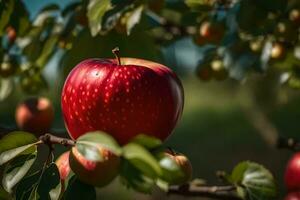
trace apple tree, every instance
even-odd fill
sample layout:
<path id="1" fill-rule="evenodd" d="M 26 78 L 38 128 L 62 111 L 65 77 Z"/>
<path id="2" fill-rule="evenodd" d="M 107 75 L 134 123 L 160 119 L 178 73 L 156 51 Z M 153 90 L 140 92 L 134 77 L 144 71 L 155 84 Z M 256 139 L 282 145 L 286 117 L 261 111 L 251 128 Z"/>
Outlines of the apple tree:
<path id="1" fill-rule="evenodd" d="M 48 2 L 33 15 L 30 6 L 36 3 L 18 0 L 0 1 L 0 32 L 1 42 L 0 59 L 0 102 L 8 105 L 12 98 L 26 99 L 16 107 L 16 128 L 1 124 L 0 156 L 1 176 L 0 199 L 15 199 L 19 200 L 36 199 L 96 199 L 101 197 L 98 190 L 117 180 L 128 189 L 150 195 L 156 190 L 171 196 L 176 195 L 217 199 L 271 200 L 278 198 L 278 181 L 267 168 L 257 162 L 245 161 L 235 164 L 230 172 L 221 171 L 217 173 L 221 183 L 215 187 L 193 176 L 194 169 L 188 157 L 165 144 L 181 117 L 184 107 L 184 91 L 180 78 L 175 73 L 190 73 L 185 67 L 168 65 L 174 59 L 162 52 L 186 38 L 197 55 L 193 60 L 196 65 L 193 71 L 200 81 L 207 82 L 213 80 L 230 82 L 232 90 L 237 90 L 236 84 L 248 83 L 249 102 L 244 107 L 244 111 L 268 145 L 298 151 L 300 144 L 296 139 L 279 138 L 279 134 L 268 118 L 268 113 L 280 100 L 280 89 L 287 88 L 291 97 L 300 87 L 300 33 L 300 1 L 296 0 L 94 0 L 69 1 L 65 5 Z M 300 199 L 300 167 L 296 164 L 300 157 L 296 154 L 289 163 L 286 172 L 285 183 L 289 193 L 285 199 Z M 52 96 L 62 106 L 60 111 L 54 110 L 52 101 L 42 95 L 48 91 L 53 92 Z M 63 131 L 53 129 L 52 122 L 57 115 L 63 126 Z M 64 148 L 65 152 L 55 159 L 56 148 Z M 50 74 L 54 74 L 52 82 L 46 76 Z M 55 68 L 51 73 L 48 66 Z"/>

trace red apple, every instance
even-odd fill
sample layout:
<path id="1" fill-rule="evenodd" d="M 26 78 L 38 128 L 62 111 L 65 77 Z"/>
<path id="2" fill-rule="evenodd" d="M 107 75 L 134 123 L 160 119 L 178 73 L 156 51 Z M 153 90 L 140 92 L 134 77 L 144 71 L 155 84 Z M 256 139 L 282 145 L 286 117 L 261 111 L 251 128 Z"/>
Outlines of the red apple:
<path id="1" fill-rule="evenodd" d="M 220 23 L 221 22 L 204 21 L 200 26 L 197 33 L 196 32 L 196 36 L 194 39 L 195 43 L 199 45 L 203 45 L 209 43 L 215 44 L 219 44 L 222 40 L 223 37 L 225 33 L 225 28 L 224 24 Z"/>
<path id="2" fill-rule="evenodd" d="M 68 176 L 71 170 L 70 168 L 69 161 L 69 157 L 70 151 L 66 151 L 68 152 L 65 152 L 57 159 L 55 163 L 57 166 L 59 171 L 60 177 L 60 178 L 63 182 Z"/>
<path id="3" fill-rule="evenodd" d="M 292 158 L 289 161 L 286 168 L 285 175 L 285 182 L 286 188 L 290 191 L 300 190 L 300 152 L 295 154 L 294 154 Z"/>
<path id="4" fill-rule="evenodd" d="M 13 43 L 15 40 L 17 36 L 16 30 L 12 27 L 10 26 L 8 27 L 7 27 L 6 31 L 9 43 Z"/>
<path id="5" fill-rule="evenodd" d="M 103 159 L 102 161 L 94 161 L 88 160 L 78 151 L 76 147 L 73 147 L 70 153 L 69 162 L 71 168 L 78 178 L 80 180 L 85 183 L 95 186 L 100 187 L 107 185 L 109 183 L 118 175 L 120 166 L 120 158 L 116 155 L 109 151 L 103 148 L 99 149 Z"/>
<path id="6" fill-rule="evenodd" d="M 292 192 L 288 194 L 284 199 L 285 200 L 300 200 L 300 192 Z"/>
<path id="7" fill-rule="evenodd" d="M 62 110 L 66 126 L 71 137 L 75 139 L 87 132 L 97 130 L 102 130 L 112 135 L 120 144 L 124 144 L 137 135 L 143 133 L 164 140 L 170 135 L 182 113 L 183 105 L 183 89 L 180 81 L 175 74 L 168 68 L 163 65 L 153 62 L 145 60 L 133 58 L 119 58 L 117 59 L 87 59 L 78 64 L 70 73 L 65 82 L 62 93 Z"/>
<path id="8" fill-rule="evenodd" d="M 49 99 L 43 97 L 37 98 L 33 97 L 33 98 L 26 99 L 26 100 L 22 102 L 17 106 L 15 116 L 18 127 L 23 130 L 34 133 L 38 135 L 42 134 L 48 131 L 49 131 L 50 128 L 54 118 L 54 109 Z"/>

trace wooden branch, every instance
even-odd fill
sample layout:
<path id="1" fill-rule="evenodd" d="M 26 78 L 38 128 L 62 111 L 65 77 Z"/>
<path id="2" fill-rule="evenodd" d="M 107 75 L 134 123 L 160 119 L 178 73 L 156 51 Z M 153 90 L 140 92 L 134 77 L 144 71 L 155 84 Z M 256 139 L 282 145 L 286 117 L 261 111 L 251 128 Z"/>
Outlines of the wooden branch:
<path id="1" fill-rule="evenodd" d="M 66 138 L 58 137 L 51 134 L 50 133 L 46 133 L 46 134 L 39 137 L 39 140 L 45 144 L 50 145 L 56 144 L 60 144 L 66 146 L 74 146 L 76 142 L 76 141 Z"/>
<path id="2" fill-rule="evenodd" d="M 73 140 L 67 138 L 59 137 L 49 133 L 47 133 L 45 134 L 40 136 L 39 139 L 41 142 L 50 146 L 54 144 L 60 144 L 66 146 L 74 146 L 76 142 Z M 7 134 L 8 133 L 14 131 L 18 131 L 18 129 L 12 128 L 8 128 L 0 125 L 0 138 Z M 60 131 L 59 134 L 66 133 L 61 131 Z"/>
<path id="3" fill-rule="evenodd" d="M 241 200 L 241 198 L 237 195 L 236 191 L 236 187 L 231 185 L 227 186 L 201 186 L 190 183 L 185 185 L 179 186 L 171 186 L 169 189 L 168 194 L 170 195 L 174 194 L 179 195 L 193 197 L 205 197 L 217 199 L 228 200 Z"/>

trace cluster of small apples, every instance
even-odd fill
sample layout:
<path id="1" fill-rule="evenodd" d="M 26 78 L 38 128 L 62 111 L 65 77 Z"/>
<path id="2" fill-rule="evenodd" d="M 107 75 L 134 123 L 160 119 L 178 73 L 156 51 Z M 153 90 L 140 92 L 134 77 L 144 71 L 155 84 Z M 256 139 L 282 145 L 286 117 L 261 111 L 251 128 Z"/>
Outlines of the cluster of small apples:
<path id="1" fill-rule="evenodd" d="M 224 65 L 223 60 L 219 59 L 215 59 L 209 62 L 205 62 L 199 65 L 198 66 L 196 70 L 196 74 L 199 79 L 204 81 L 208 81 L 212 79 L 214 79 L 220 81 L 227 79 L 228 75 L 228 72 Z"/>
<path id="2" fill-rule="evenodd" d="M 285 200 L 300 200 L 300 153 L 295 153 L 289 161 L 286 168 L 284 180 L 285 180 L 285 184 L 288 191 L 288 195 L 285 198 Z"/>
<path id="3" fill-rule="evenodd" d="M 33 97 L 27 99 L 23 101 L 17 106 L 15 114 L 16 123 L 21 130 L 27 131 L 33 133 L 38 136 L 46 133 L 50 130 L 52 123 L 54 119 L 54 110 L 53 106 L 51 102 L 48 98 L 42 97 Z"/>
<path id="4" fill-rule="evenodd" d="M 58 168 L 60 176 L 62 187 L 61 191 L 63 192 L 65 189 L 65 185 L 68 178 L 72 171 L 76 176 L 79 180 L 87 184 L 97 187 L 103 187 L 107 185 L 115 179 L 119 174 L 121 168 L 122 162 L 122 158 L 116 155 L 107 149 L 103 148 L 99 149 L 99 151 L 104 160 L 100 161 L 91 161 L 86 158 L 78 151 L 76 147 L 73 147 L 70 151 L 64 152 L 55 162 Z M 184 184 L 191 180 L 192 176 L 192 166 L 190 162 L 186 156 L 166 150 L 163 155 L 169 158 L 177 164 L 182 172 L 181 174 L 165 174 L 158 178 L 167 182 L 171 185 L 179 185 Z"/>
<path id="5" fill-rule="evenodd" d="M 288 73 L 288 78 L 284 80 L 290 87 L 295 88 L 300 88 L 299 63 L 300 58 L 299 53 L 299 46 L 298 46 L 300 34 L 300 7 L 295 7 L 288 10 L 286 14 L 288 16 L 284 19 L 281 19 L 277 24 L 273 33 L 272 46 L 270 52 L 270 64 L 276 68 L 283 71 Z M 249 42 L 250 49 L 255 53 L 262 53 L 264 44 L 267 37 L 263 38 L 255 38 Z M 291 60 L 295 60 L 292 63 Z"/>

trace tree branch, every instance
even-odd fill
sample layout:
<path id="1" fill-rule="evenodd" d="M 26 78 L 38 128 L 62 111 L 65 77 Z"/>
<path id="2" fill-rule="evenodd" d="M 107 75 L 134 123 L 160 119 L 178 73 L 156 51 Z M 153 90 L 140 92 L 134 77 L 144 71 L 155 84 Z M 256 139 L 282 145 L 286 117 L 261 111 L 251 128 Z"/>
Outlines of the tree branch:
<path id="1" fill-rule="evenodd" d="M 168 193 L 168 194 L 172 195 L 173 194 L 186 196 L 193 197 L 200 197 L 198 196 L 217 199 L 228 200 L 241 200 L 241 198 L 237 195 L 236 191 L 236 187 L 231 185 L 227 186 L 201 186 L 190 183 L 185 185 L 179 186 L 170 186 Z"/>
<path id="2" fill-rule="evenodd" d="M 60 144 L 66 146 L 74 146 L 76 142 L 76 141 L 66 138 L 62 138 L 62 137 L 55 136 L 49 133 L 46 133 L 46 134 L 39 137 L 39 140 L 45 144 L 50 145 L 56 144 Z"/>

